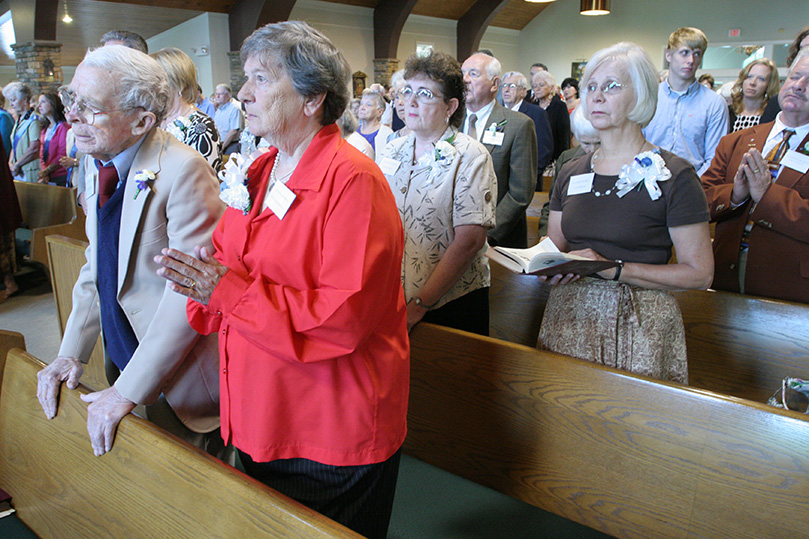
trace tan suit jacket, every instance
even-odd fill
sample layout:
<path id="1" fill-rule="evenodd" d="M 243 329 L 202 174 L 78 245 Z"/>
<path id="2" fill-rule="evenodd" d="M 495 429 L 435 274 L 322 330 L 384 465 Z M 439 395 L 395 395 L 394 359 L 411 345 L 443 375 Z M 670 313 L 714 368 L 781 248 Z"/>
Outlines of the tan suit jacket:
<path id="1" fill-rule="evenodd" d="M 219 426 L 218 394 L 218 355 L 216 335 L 201 337 L 189 326 L 186 314 L 186 298 L 169 290 L 166 280 L 156 274 L 158 266 L 152 259 L 168 246 L 191 254 L 195 245 L 211 245 L 211 234 L 225 207 L 218 197 L 219 187 L 212 168 L 200 154 L 161 129 L 153 129 L 146 137 L 134 158 L 125 186 L 119 238 L 118 274 L 118 301 L 141 344 L 114 385 L 123 397 L 139 404 L 151 404 L 163 393 L 174 411 L 187 427 L 197 432 L 209 432 Z M 83 266 L 73 292 L 73 307 L 58 354 L 87 362 L 101 327 L 96 281 L 98 181 L 96 168 L 91 166 L 87 173 L 86 203 L 89 209 L 85 228 L 90 245 L 86 251 L 87 263 Z M 157 175 L 147 190 L 138 193 L 134 176 L 140 170 L 149 170 Z"/>

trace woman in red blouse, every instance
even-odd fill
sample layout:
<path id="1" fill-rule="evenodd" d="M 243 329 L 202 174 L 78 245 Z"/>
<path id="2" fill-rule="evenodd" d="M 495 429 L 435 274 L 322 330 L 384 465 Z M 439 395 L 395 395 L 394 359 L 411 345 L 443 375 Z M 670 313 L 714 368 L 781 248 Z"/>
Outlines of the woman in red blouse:
<path id="1" fill-rule="evenodd" d="M 240 92 L 252 133 L 273 142 L 273 147 L 250 165 L 243 182 L 236 158 L 224 183 L 223 199 L 230 205 L 213 235 L 214 253 L 197 248 L 193 256 L 168 249 L 157 260 L 173 291 L 189 296 L 188 320 L 199 333 L 219 333 L 222 436 L 238 449 L 247 474 L 370 538 L 386 536 L 398 468 L 399 450 L 406 435 L 406 413 L 409 385 L 409 350 L 404 299 L 400 279 L 404 235 L 395 202 L 384 176 L 374 162 L 343 140 L 335 123 L 347 105 L 350 70 L 344 57 L 326 37 L 302 22 L 286 22 L 261 27 L 243 43 L 241 53 L 247 80 Z"/>

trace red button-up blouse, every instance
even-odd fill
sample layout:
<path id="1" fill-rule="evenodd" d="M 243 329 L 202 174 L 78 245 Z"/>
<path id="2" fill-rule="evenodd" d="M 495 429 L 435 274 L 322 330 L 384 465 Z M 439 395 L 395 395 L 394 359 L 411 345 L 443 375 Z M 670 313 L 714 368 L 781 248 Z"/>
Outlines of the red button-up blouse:
<path id="1" fill-rule="evenodd" d="M 337 126 L 327 125 L 315 136 L 286 186 L 297 196 L 281 221 L 270 209 L 260 211 L 277 150 L 273 148 L 255 161 L 248 172 L 248 189 L 254 204 L 248 215 L 229 207 L 212 235 L 217 259 L 229 269 L 217 286 L 207 306 L 189 299 L 188 314 L 191 325 L 201 334 L 219 333 L 222 437 L 258 461 L 292 458 L 304 458 L 331 465 L 360 465 L 380 462 L 391 456 L 404 442 L 409 384 L 409 343 L 406 326 L 406 309 L 400 279 L 404 237 L 400 219 L 389 185 L 375 163 L 341 139 Z"/>

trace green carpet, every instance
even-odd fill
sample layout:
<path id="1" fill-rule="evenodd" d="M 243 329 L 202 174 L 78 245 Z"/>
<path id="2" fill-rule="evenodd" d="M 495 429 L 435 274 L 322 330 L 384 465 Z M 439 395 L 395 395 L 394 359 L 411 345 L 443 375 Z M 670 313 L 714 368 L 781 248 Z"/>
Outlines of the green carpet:
<path id="1" fill-rule="evenodd" d="M 563 518 L 501 493 L 482 486 L 410 457 L 403 455 L 401 462 L 391 522 L 387 539 L 409 539 L 420 538 L 441 539 L 566 538 L 575 539 L 606 538 L 610 536 Z"/>

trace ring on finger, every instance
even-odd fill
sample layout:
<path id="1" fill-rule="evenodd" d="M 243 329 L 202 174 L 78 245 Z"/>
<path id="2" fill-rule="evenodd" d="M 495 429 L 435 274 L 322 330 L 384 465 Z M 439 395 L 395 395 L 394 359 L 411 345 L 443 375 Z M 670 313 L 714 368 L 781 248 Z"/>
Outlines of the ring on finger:
<path id="1" fill-rule="evenodd" d="M 197 282 L 193 280 L 191 280 L 191 284 L 189 286 L 190 289 L 193 290 L 195 289 Z"/>

